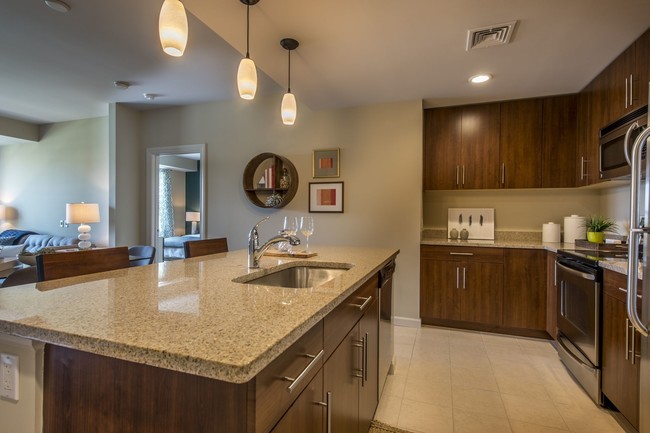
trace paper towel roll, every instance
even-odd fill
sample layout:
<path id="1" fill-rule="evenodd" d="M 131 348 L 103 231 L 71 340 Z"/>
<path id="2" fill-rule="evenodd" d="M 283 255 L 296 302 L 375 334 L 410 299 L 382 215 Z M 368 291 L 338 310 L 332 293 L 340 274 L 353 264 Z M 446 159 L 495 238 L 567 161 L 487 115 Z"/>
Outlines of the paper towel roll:
<path id="1" fill-rule="evenodd" d="M 542 229 L 542 242 L 546 242 L 559 243 L 561 239 L 560 232 L 560 228 L 561 228 L 560 224 L 552 223 L 554 222 L 544 223 Z"/>
<path id="2" fill-rule="evenodd" d="M 577 215 L 573 215 L 564 218 L 564 243 L 575 243 L 575 240 L 578 239 L 582 240 L 586 239 L 586 228 L 585 224 L 586 220 L 585 218 Z"/>

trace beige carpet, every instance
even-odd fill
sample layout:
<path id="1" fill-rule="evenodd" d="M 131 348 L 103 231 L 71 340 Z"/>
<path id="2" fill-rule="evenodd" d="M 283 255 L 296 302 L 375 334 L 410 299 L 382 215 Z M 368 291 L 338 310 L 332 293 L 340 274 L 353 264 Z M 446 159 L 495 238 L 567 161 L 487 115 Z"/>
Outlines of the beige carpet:
<path id="1" fill-rule="evenodd" d="M 394 427 L 375 420 L 373 420 L 371 424 L 371 429 L 370 427 L 369 433 L 412 433 L 412 432 Z"/>

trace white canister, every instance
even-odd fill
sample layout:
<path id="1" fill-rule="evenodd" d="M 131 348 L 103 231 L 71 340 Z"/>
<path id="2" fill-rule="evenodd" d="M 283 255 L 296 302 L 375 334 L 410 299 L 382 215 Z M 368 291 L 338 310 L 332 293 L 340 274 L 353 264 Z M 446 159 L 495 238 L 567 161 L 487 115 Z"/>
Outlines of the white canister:
<path id="1" fill-rule="evenodd" d="M 564 243 L 575 243 L 575 240 L 582 240 L 586 239 L 586 218 L 576 215 L 572 215 L 564 218 Z"/>
<path id="2" fill-rule="evenodd" d="M 561 239 L 561 228 L 560 224 L 557 224 L 553 222 L 544 223 L 542 229 L 542 242 L 560 243 Z"/>

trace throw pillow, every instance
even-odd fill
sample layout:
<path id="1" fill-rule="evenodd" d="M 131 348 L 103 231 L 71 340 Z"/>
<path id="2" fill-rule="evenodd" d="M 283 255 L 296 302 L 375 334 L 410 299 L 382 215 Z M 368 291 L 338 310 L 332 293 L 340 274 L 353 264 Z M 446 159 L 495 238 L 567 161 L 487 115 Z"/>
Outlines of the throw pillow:
<path id="1" fill-rule="evenodd" d="M 20 244 L 22 245 L 8 246 L 0 246 L 0 258 L 6 258 L 17 257 L 23 250 L 25 248 L 25 244 Z"/>
<path id="2" fill-rule="evenodd" d="M 13 244 L 16 239 L 16 237 L 14 236 L 7 236 L 3 237 L 0 237 L 0 245 L 13 245 Z"/>

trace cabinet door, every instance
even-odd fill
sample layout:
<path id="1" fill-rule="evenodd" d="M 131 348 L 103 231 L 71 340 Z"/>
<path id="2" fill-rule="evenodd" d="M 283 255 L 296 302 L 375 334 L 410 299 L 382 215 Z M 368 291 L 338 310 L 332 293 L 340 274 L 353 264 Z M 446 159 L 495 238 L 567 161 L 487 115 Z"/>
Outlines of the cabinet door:
<path id="1" fill-rule="evenodd" d="M 510 327 L 544 331 L 546 327 L 546 270 L 546 253 L 542 250 L 506 249 L 504 253 L 505 259 L 505 275 L 503 303 L 504 307 L 503 326 Z"/>
<path id="2" fill-rule="evenodd" d="M 587 87 L 589 105 L 587 112 L 588 119 L 587 132 L 587 140 L 586 144 L 587 148 L 588 161 L 586 165 L 587 181 L 589 185 L 600 183 L 599 152 L 599 136 L 600 130 L 609 123 L 607 120 L 609 103 L 607 99 L 608 95 L 606 91 L 606 78 L 603 74 L 599 74 Z"/>
<path id="3" fill-rule="evenodd" d="M 460 266 L 458 262 L 434 260 L 421 258 L 421 265 L 420 298 L 420 313 L 422 320 L 432 319 L 460 320 L 460 307 L 456 298 L 458 289 L 457 286 L 460 275 Z"/>
<path id="4" fill-rule="evenodd" d="M 357 324 L 346 336 L 326 362 L 323 368 L 323 380 L 324 394 L 331 393 L 329 409 L 331 422 L 330 431 L 338 433 L 358 433 L 359 423 L 359 396 L 360 380 L 361 349 L 359 346 L 359 328 Z"/>
<path id="5" fill-rule="evenodd" d="M 502 312 L 503 268 L 503 264 L 472 262 L 462 264 L 461 275 L 461 286 L 458 290 L 460 298 L 461 320 L 469 322 L 479 323 L 499 326 L 501 323 Z"/>
<path id="6" fill-rule="evenodd" d="M 635 99 L 635 109 L 648 104 L 650 73 L 650 28 L 635 42 L 635 67 L 633 88 L 633 92 Z"/>
<path id="7" fill-rule="evenodd" d="M 543 120 L 542 143 L 542 188 L 567 188 L 576 186 L 576 177 L 577 109 L 577 95 L 572 95 L 543 98 Z"/>
<path id="8" fill-rule="evenodd" d="M 360 337 L 365 343 L 363 360 L 363 372 L 364 378 L 360 381 L 361 386 L 359 392 L 359 433 L 367 433 L 369 430 L 379 401 L 378 384 L 378 344 L 379 306 L 378 302 L 374 302 L 366 311 L 359 323 Z"/>
<path id="9" fill-rule="evenodd" d="M 323 374 L 321 369 L 311 381 L 309 385 L 305 388 L 298 398 L 273 429 L 271 433 L 286 433 L 305 432 L 324 433 L 324 406 L 318 403 L 324 402 L 323 391 Z"/>
<path id="10" fill-rule="evenodd" d="M 546 307 L 546 332 L 554 339 L 556 339 L 558 331 L 557 324 L 557 280 L 556 274 L 557 270 L 556 265 L 556 260 L 557 254 L 549 251 L 547 253 L 547 291 L 546 298 L 547 296 Z"/>
<path id="11" fill-rule="evenodd" d="M 540 188 L 542 179 L 541 161 L 542 151 L 542 104 L 541 99 L 530 99 L 505 102 L 501 103 L 501 128 L 500 149 L 501 171 L 500 176 L 501 186 L 507 188 Z"/>
<path id="12" fill-rule="evenodd" d="M 494 189 L 499 187 L 499 138 L 500 132 L 499 103 L 467 106 L 462 108 L 462 122 L 461 171 L 460 176 L 461 186 L 466 189 Z"/>
<path id="13" fill-rule="evenodd" d="M 630 81 L 633 77 L 635 58 L 635 48 L 633 44 L 616 58 L 601 74 L 604 78 L 605 82 L 605 97 L 608 102 L 605 121 L 605 125 L 610 123 L 636 108 L 635 100 L 630 95 Z"/>
<path id="14" fill-rule="evenodd" d="M 583 90 L 578 95 L 577 133 L 577 146 L 576 157 L 575 186 L 584 186 L 588 185 L 588 165 L 590 156 L 588 155 L 589 143 L 589 133 L 591 125 L 589 98 L 589 94 L 588 90 Z"/>
<path id="15" fill-rule="evenodd" d="M 424 109 L 424 145 L 423 190 L 443 190 L 454 189 L 458 187 L 460 180 L 459 151 L 461 146 L 461 121 L 462 109 L 458 107 Z"/>

